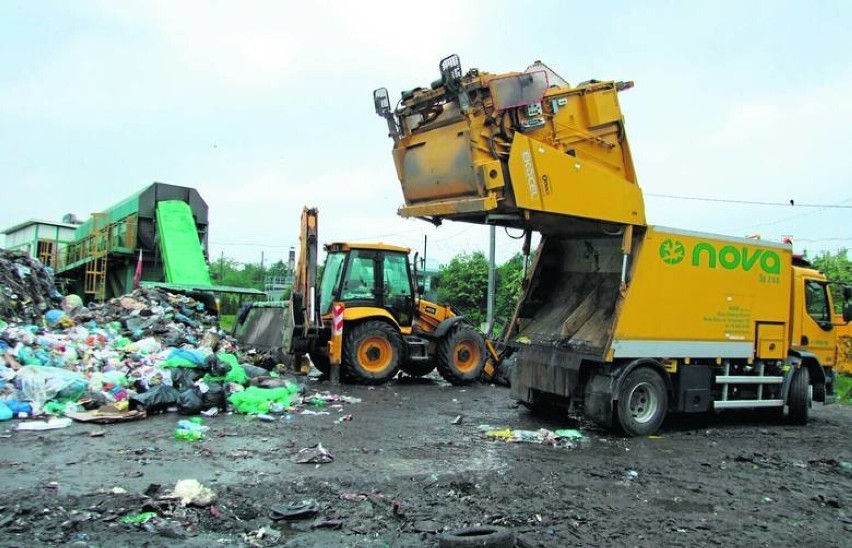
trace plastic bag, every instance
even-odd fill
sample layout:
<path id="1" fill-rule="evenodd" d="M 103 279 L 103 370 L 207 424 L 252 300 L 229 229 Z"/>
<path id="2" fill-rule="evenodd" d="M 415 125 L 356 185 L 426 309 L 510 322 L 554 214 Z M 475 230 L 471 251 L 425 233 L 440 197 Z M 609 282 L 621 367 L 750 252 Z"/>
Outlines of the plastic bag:
<path id="1" fill-rule="evenodd" d="M 150 413 L 162 412 L 172 406 L 176 405 L 180 396 L 180 392 L 171 386 L 158 385 L 143 393 L 131 397 L 131 404 L 133 408 L 140 408 L 144 409 Z"/>
<path id="2" fill-rule="evenodd" d="M 207 409 L 214 407 L 221 409 L 225 409 L 226 399 L 224 386 L 219 383 L 211 382 L 206 384 L 206 390 L 202 394 L 202 408 Z"/>
<path id="3" fill-rule="evenodd" d="M 197 379 L 201 376 L 199 372 L 193 369 L 177 368 L 171 371 L 172 386 L 181 391 L 187 390 L 193 388 Z"/>
<path id="4" fill-rule="evenodd" d="M 46 402 L 59 397 L 67 399 L 76 399 L 84 392 L 88 384 L 86 380 L 81 374 L 63 369 L 30 365 L 26 365 L 19 370 L 17 376 L 21 391 L 27 400 L 31 402 L 35 414 L 39 414 Z"/>
<path id="5" fill-rule="evenodd" d="M 178 409 L 181 414 L 190 415 L 199 414 L 203 407 L 202 397 L 199 391 L 193 388 L 180 393 L 178 400 Z"/>
<path id="6" fill-rule="evenodd" d="M 287 387 L 271 389 L 267 389 L 255 387 L 250 387 L 243 391 L 234 393 L 229 396 L 228 400 L 238 412 L 249 414 L 267 413 L 271 402 L 279 403 L 288 408 L 291 404 L 292 393 Z"/>

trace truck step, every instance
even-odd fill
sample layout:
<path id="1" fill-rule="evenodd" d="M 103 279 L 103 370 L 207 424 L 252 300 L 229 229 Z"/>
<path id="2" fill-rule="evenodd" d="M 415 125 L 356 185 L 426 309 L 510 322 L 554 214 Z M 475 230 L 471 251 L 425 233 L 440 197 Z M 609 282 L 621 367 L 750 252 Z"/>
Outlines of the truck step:
<path id="1" fill-rule="evenodd" d="M 783 376 L 717 376 L 714 381 L 718 384 L 783 384 Z"/>
<path id="2" fill-rule="evenodd" d="M 775 400 L 720 400 L 714 401 L 714 409 L 737 409 L 760 408 L 783 407 L 784 403 L 784 399 L 779 399 Z"/>

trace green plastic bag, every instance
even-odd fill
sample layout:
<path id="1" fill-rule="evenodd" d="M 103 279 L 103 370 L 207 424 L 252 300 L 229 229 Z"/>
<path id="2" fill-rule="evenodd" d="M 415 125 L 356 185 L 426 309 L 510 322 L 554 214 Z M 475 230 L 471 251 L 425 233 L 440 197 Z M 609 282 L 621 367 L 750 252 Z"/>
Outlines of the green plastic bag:
<path id="1" fill-rule="evenodd" d="M 206 381 L 219 382 L 231 382 L 243 385 L 247 384 L 249 380 L 248 374 L 240 364 L 234 354 L 220 353 L 216 355 L 220 361 L 230 366 L 229 372 L 224 377 L 216 377 L 209 375 L 205 375 L 204 380 Z"/>
<path id="2" fill-rule="evenodd" d="M 270 388 L 250 387 L 243 391 L 234 393 L 229 396 L 228 400 L 238 412 L 248 414 L 258 414 L 267 413 L 271 403 L 279 403 L 286 407 L 291 406 L 291 398 L 293 394 L 290 386 L 276 388 Z"/>
<path id="3" fill-rule="evenodd" d="M 145 512 L 134 515 L 127 515 L 123 517 L 121 521 L 126 524 L 140 524 L 146 522 L 152 518 L 158 515 L 154 512 Z"/>

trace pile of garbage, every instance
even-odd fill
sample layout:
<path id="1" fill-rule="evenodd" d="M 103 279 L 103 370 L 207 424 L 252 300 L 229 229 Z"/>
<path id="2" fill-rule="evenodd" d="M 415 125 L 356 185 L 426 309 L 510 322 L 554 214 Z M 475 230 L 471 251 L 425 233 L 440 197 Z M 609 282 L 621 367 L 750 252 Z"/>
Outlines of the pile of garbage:
<path id="1" fill-rule="evenodd" d="M 34 322 L 40 319 L 45 311 L 58 304 L 62 298 L 55 288 L 52 271 L 23 252 L 11 250 L 0 250 L 0 318 L 16 322 Z"/>
<path id="2" fill-rule="evenodd" d="M 0 321 L 0 419 L 18 416 L 63 415 L 77 419 L 110 422 L 143 418 L 147 414 L 173 410 L 189 415 L 204 413 L 210 415 L 222 410 L 259 414 L 285 410 L 302 401 L 297 384 L 272 371 L 252 365 L 238 353 L 236 342 L 219 329 L 217 317 L 207 310 L 203 303 L 185 295 L 174 294 L 159 288 L 141 288 L 125 296 L 87 307 L 73 294 L 62 299 L 62 308 L 47 308 L 37 320 L 21 321 Z"/>

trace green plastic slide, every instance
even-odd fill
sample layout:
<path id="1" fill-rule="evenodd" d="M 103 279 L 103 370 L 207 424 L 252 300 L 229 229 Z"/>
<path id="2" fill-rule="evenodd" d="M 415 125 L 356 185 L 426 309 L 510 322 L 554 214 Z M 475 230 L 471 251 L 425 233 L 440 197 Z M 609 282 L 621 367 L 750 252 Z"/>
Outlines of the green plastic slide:
<path id="1" fill-rule="evenodd" d="M 158 234 L 167 282 L 175 284 L 191 284 L 203 286 L 210 286 L 211 282 L 207 266 L 190 206 L 185 202 L 179 200 L 159 201 L 156 211 Z"/>

